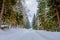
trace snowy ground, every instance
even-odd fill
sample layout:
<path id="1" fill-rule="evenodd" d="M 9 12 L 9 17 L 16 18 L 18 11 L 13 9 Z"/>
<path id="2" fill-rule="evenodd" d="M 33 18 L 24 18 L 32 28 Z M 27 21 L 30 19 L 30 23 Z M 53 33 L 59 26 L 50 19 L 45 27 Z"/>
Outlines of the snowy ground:
<path id="1" fill-rule="evenodd" d="M 50 32 L 39 30 L 41 31 L 37 30 L 27 29 L 20 29 L 16 28 L 18 29 L 14 29 L 4 30 L 0 30 L 0 40 L 60 40 L 60 32 Z"/>

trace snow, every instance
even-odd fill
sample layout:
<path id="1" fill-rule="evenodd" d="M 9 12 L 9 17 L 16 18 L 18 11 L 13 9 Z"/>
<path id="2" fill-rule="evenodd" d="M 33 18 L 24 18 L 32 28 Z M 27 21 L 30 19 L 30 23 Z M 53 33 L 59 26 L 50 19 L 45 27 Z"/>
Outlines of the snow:
<path id="1" fill-rule="evenodd" d="M 50 32 L 42 30 L 37 30 L 29 29 L 25 29 L 15 28 L 11 28 L 13 29 L 1 30 L 0 28 L 0 40 L 60 40 L 60 32 Z"/>

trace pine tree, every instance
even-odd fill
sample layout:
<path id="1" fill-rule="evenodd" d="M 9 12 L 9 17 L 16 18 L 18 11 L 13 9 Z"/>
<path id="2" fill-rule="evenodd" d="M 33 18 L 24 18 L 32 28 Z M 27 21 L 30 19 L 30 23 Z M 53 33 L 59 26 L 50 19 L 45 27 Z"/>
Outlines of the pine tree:
<path id="1" fill-rule="evenodd" d="M 30 27 L 31 29 L 30 23 L 28 17 L 26 17 L 27 21 L 25 25 L 25 28 L 29 29 Z"/>
<path id="2" fill-rule="evenodd" d="M 39 7 L 38 11 L 38 15 L 37 13 L 39 19 L 41 23 L 41 26 L 44 27 L 44 24 L 46 17 L 45 13 L 46 15 L 46 9 L 45 11 L 46 5 L 46 1 L 45 0 L 41 0 L 39 3 L 38 9 Z"/>
<path id="3" fill-rule="evenodd" d="M 59 30 L 60 28 L 59 29 L 60 25 L 60 13 L 59 15 L 60 11 L 60 1 L 58 0 L 47 0 L 49 9 L 50 9 L 49 12 L 51 13 L 47 13 L 51 16 L 54 16 L 51 18 L 56 19 L 54 20 L 58 23 L 55 23 L 59 25 L 59 28 L 57 25 L 57 30 Z"/>
<path id="4" fill-rule="evenodd" d="M 32 23 L 33 29 L 37 29 L 36 18 L 35 13 L 33 17 L 33 22 Z"/>
<path id="5" fill-rule="evenodd" d="M 57 20 L 59 18 L 59 15 L 58 15 L 58 18 L 56 17 L 57 16 L 56 14 L 58 13 L 59 14 L 59 10 L 57 11 L 58 8 L 60 8 L 58 7 L 59 4 L 58 5 L 56 4 L 56 1 L 58 4 L 59 2 L 57 2 L 57 0 L 55 0 L 55 3 L 54 0 L 42 0 L 40 1 L 38 6 L 39 9 L 38 9 L 37 15 L 38 15 L 37 18 L 40 18 L 38 20 L 40 20 L 41 23 L 41 26 L 39 27 L 40 29 L 48 30 L 48 31 L 58 31 L 59 30 L 58 24 L 57 24 Z M 56 8 L 56 5 L 57 5 L 57 8 Z M 55 6 L 54 5 L 55 5 Z M 47 8 L 47 9 L 46 8 Z M 47 11 L 46 11 L 47 10 Z"/>
<path id="6" fill-rule="evenodd" d="M 23 25 L 24 24 L 23 21 L 23 17 L 22 13 L 17 12 L 15 13 L 16 21 L 17 25 Z"/>
<path id="7" fill-rule="evenodd" d="M 13 22 L 14 24 L 15 20 L 15 19 L 13 7 L 16 3 L 18 1 L 14 0 L 2 0 L 0 1 L 1 3 L 0 7 L 1 5 L 0 9 L 1 7 L 0 11 L 1 9 L 0 14 L 0 21 L 2 24 L 6 23 L 4 24 L 8 23 L 6 24 L 11 24 Z M 2 23 L 2 22 L 3 22 L 4 23 Z"/>

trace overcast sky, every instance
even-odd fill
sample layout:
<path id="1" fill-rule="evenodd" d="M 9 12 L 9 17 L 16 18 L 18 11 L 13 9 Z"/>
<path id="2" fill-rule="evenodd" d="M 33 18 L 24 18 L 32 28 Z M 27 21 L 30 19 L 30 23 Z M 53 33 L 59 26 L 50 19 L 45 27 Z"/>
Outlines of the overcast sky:
<path id="1" fill-rule="evenodd" d="M 30 22 L 32 22 L 33 15 L 36 14 L 38 2 L 37 4 L 36 0 L 25 0 L 26 9 L 28 17 Z"/>

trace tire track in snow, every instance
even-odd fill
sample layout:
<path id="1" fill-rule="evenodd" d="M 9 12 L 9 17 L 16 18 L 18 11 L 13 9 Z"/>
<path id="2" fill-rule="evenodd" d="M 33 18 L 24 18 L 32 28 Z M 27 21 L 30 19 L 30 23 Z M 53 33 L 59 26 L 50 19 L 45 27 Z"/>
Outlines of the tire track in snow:
<path id="1" fill-rule="evenodd" d="M 40 36 L 48 40 L 56 40 L 52 38 L 47 37 L 49 36 L 44 35 L 44 33 L 42 33 L 35 31 L 35 33 L 36 33 Z"/>

